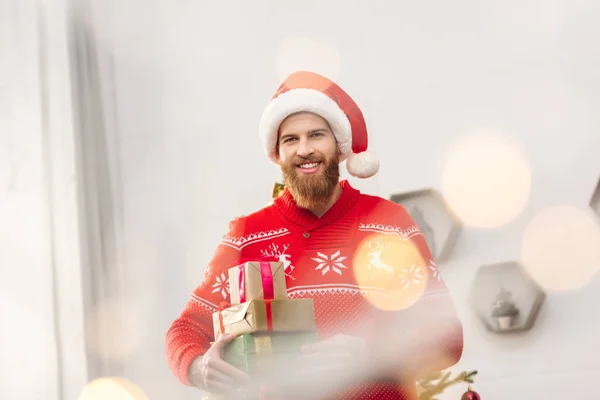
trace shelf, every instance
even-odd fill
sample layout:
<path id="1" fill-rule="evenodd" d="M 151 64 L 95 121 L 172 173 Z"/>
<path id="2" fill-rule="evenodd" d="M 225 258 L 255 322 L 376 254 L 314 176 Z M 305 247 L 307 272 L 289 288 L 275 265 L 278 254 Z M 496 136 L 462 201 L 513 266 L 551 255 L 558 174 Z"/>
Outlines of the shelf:
<path id="1" fill-rule="evenodd" d="M 390 200 L 403 206 L 409 213 L 419 227 L 425 238 L 432 254 L 438 264 L 443 262 L 450 258 L 451 253 L 462 230 L 462 223 L 451 210 L 448 206 L 442 194 L 438 191 L 431 188 L 418 190 L 395 194 L 390 197 Z"/>
<path id="2" fill-rule="evenodd" d="M 546 296 L 544 292 L 524 271 L 520 262 L 512 261 L 481 266 L 476 274 L 468 303 L 489 331 L 500 333 L 516 332 L 529 330 L 533 325 L 537 317 L 540 308 Z M 493 316 L 494 305 L 497 304 L 498 295 L 504 290 L 510 293 L 512 301 L 519 312 L 513 319 L 506 317 L 497 317 Z M 505 305 L 504 311 L 511 308 Z M 505 311 L 500 314 L 507 314 Z"/>

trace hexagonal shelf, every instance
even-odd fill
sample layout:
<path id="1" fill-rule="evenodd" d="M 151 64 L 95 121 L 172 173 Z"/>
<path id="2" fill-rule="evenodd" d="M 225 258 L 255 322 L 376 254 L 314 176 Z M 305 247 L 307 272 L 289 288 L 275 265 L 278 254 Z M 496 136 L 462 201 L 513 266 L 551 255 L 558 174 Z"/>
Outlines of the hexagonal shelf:
<path id="1" fill-rule="evenodd" d="M 590 202 L 590 206 L 600 217 L 600 179 L 594 191 L 592 198 Z"/>
<path id="2" fill-rule="evenodd" d="M 493 332 L 502 333 L 524 331 L 532 327 L 542 304 L 546 296 L 542 288 L 533 281 L 524 271 L 519 261 L 508 262 L 486 265 L 480 267 L 475 277 L 469 300 L 470 305 L 487 329 Z"/>
<path id="3" fill-rule="evenodd" d="M 456 216 L 448 206 L 442 194 L 435 189 L 430 188 L 408 192 L 395 194 L 390 197 L 390 200 L 405 207 L 421 230 L 427 242 L 431 252 L 437 263 L 442 263 L 448 259 L 454 247 L 462 229 L 462 223 Z"/>

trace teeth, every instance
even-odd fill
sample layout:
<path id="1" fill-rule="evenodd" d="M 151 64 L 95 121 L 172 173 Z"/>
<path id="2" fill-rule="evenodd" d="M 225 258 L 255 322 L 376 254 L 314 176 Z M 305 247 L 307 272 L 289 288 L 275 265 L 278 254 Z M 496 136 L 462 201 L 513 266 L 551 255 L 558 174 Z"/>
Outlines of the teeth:
<path id="1" fill-rule="evenodd" d="M 313 168 L 317 166 L 319 164 L 317 163 L 306 163 L 308 164 L 303 164 L 299 165 L 299 167 L 304 169 Z"/>

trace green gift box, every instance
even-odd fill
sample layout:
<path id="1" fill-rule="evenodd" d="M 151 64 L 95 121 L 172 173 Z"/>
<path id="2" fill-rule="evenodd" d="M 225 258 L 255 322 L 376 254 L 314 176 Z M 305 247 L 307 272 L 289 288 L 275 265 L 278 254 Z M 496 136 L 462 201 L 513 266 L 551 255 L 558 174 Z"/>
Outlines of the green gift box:
<path id="1" fill-rule="evenodd" d="M 237 337 L 225 348 L 224 360 L 230 364 L 252 375 L 261 372 L 266 373 L 268 368 L 270 368 L 277 359 L 300 354 L 300 350 L 301 346 L 318 342 L 319 338 L 317 332 L 313 331 L 305 332 L 277 332 L 244 334 Z"/>
<path id="2" fill-rule="evenodd" d="M 253 379 L 252 385 L 236 395 L 234 400 L 260 400 L 260 394 L 263 378 L 271 376 L 272 369 L 279 367 L 278 361 L 287 359 L 287 361 L 299 354 L 301 346 L 318 342 L 319 338 L 316 331 L 296 331 L 294 332 L 275 332 L 242 334 L 229 343 L 225 349 L 223 359 L 230 364 L 243 371 L 247 372 Z"/>

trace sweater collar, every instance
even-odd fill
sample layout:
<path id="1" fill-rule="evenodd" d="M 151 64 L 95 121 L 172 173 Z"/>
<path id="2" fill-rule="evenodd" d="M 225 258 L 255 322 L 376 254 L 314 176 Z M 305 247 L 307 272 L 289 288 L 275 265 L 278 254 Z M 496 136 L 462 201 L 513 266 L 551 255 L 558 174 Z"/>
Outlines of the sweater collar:
<path id="1" fill-rule="evenodd" d="M 285 190 L 282 195 L 275 199 L 274 203 L 277 209 L 285 216 L 302 227 L 308 229 L 314 229 L 336 220 L 349 211 L 351 207 L 355 204 L 360 194 L 360 192 L 352 187 L 347 180 L 343 180 L 338 184 L 342 187 L 342 192 L 339 198 L 333 206 L 320 218 L 307 209 L 300 208 L 287 188 Z"/>

